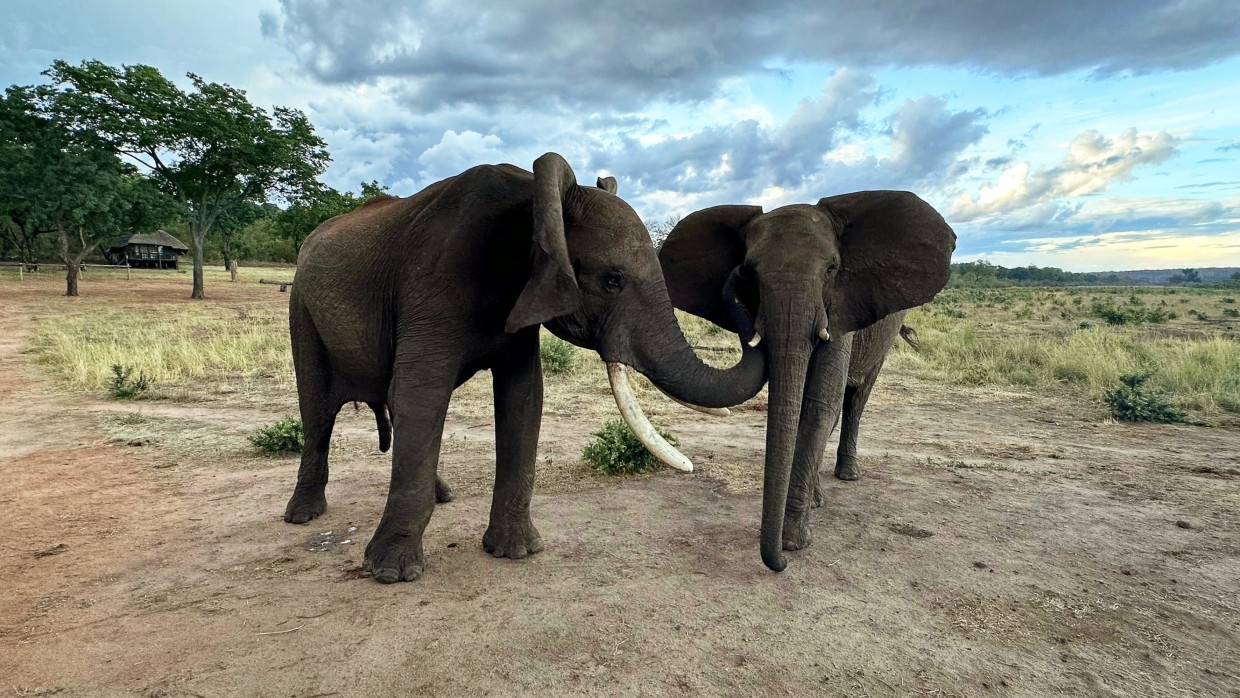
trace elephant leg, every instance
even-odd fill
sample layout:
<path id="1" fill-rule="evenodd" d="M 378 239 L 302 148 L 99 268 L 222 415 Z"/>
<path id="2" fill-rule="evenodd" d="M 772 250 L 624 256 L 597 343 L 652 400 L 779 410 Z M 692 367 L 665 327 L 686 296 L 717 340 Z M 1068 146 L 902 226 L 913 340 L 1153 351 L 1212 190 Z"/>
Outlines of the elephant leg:
<path id="1" fill-rule="evenodd" d="M 392 470 L 387 502 L 380 522 L 365 551 L 365 567 L 377 581 L 384 583 L 415 580 L 422 574 L 424 564 L 422 538 L 435 506 L 436 470 L 444 422 L 456 375 L 456 367 L 434 366 L 418 360 L 423 356 L 437 355 L 423 346 L 415 349 L 398 347 L 394 373 L 389 393 L 394 430 Z"/>
<path id="2" fill-rule="evenodd" d="M 295 325 L 293 333 L 294 361 L 298 389 L 299 409 L 303 427 L 304 443 L 294 492 L 286 506 L 284 521 L 296 524 L 304 524 L 324 513 L 326 509 L 325 489 L 328 479 L 328 456 L 335 419 L 344 401 L 332 395 L 330 365 L 322 342 L 313 326 L 307 320 Z"/>
<path id="3" fill-rule="evenodd" d="M 807 377 L 783 527 L 783 549 L 798 550 L 808 547 L 812 542 L 812 533 L 809 524 L 809 509 L 821 505 L 822 499 L 819 468 L 824 455 L 827 442 L 833 431 L 838 418 L 851 350 L 851 334 L 831 342 L 819 343 L 814 350 Z"/>
<path id="4" fill-rule="evenodd" d="M 870 395 L 883 365 L 882 360 L 857 386 L 847 386 L 844 396 L 841 423 L 841 433 L 834 474 L 838 479 L 852 481 L 858 480 L 861 475 L 856 455 L 856 447 L 860 422 Z"/>
<path id="5" fill-rule="evenodd" d="M 369 403 L 376 416 L 380 438 L 380 452 L 386 452 L 390 446 L 391 438 L 391 426 L 387 416 L 390 411 L 383 403 Z M 455 500 L 455 494 L 449 485 L 437 473 L 435 484 L 435 503 L 447 503 Z M 436 446 L 436 454 L 440 450 Z M 439 467 L 436 463 L 436 472 Z"/>
<path id="6" fill-rule="evenodd" d="M 521 558 L 543 550 L 543 542 L 530 517 L 530 503 L 534 484 L 535 462 L 542 410 L 543 388 L 537 326 L 521 331 L 516 340 L 516 348 L 508 353 L 503 364 L 492 367 L 495 403 L 496 453 L 496 474 L 488 527 L 482 539 L 483 548 L 496 557 Z"/>

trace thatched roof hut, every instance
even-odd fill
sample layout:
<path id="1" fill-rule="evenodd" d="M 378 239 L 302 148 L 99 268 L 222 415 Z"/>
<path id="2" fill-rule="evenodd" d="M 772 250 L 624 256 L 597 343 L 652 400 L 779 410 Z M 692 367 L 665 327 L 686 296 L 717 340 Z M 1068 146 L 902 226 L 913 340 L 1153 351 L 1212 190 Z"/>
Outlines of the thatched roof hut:
<path id="1" fill-rule="evenodd" d="M 133 267 L 177 268 L 178 257 L 187 253 L 190 248 L 166 231 L 158 230 L 150 233 L 132 233 L 113 242 L 105 252 L 105 256 L 111 264 L 127 264 Z"/>

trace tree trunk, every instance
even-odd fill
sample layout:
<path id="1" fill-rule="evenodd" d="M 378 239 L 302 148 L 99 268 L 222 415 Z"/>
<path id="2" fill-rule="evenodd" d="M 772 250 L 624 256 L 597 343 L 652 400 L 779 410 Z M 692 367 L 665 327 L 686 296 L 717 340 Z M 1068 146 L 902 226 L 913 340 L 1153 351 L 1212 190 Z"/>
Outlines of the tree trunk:
<path id="1" fill-rule="evenodd" d="M 228 237 L 224 237 L 221 247 L 223 256 L 223 268 L 227 271 L 231 271 L 232 269 L 231 263 L 232 261 L 230 253 L 230 240 Z"/>
<path id="2" fill-rule="evenodd" d="M 206 231 L 195 230 L 192 235 L 194 248 L 193 279 L 193 287 L 191 299 L 205 299 L 203 279 L 204 269 L 204 248 L 203 248 Z"/>
<path id="3" fill-rule="evenodd" d="M 78 287 L 78 283 L 80 263 L 71 262 L 67 264 L 68 269 L 66 277 L 66 289 L 65 296 L 74 297 L 79 296 Z"/>

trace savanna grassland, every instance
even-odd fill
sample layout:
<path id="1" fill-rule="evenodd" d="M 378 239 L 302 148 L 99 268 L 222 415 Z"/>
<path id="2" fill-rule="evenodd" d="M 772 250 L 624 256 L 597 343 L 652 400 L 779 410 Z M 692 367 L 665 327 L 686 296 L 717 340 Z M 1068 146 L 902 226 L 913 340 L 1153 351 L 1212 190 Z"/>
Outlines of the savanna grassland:
<path id="1" fill-rule="evenodd" d="M 584 464 L 581 450 L 616 412 L 598 356 L 544 339 L 546 390 L 533 517 L 548 547 L 525 561 L 494 560 L 480 551 L 494 469 L 489 375 L 483 372 L 458 390 L 445 428 L 440 471 L 457 492 L 457 501 L 438 507 L 426 535 L 427 573 L 415 583 L 381 587 L 359 573 L 360 556 L 384 505 L 390 455 L 379 453 L 370 411 L 346 406 L 336 424 L 327 515 L 301 528 L 280 521 L 297 467 L 296 455 L 265 456 L 248 441 L 257 430 L 297 411 L 286 330 L 287 295 L 257 278 L 292 278 L 292 268 L 243 269 L 241 282 L 208 268 L 205 302 L 190 301 L 186 274 L 88 270 L 78 299 L 64 298 L 62 276 L 0 271 L 0 467 L 7 486 L 0 496 L 0 689 L 22 695 L 350 695 L 365 692 L 441 695 L 590 694 L 666 695 L 1230 695 L 1240 693 L 1240 429 L 1240 290 L 1189 288 L 951 288 L 906 319 L 919 333 L 920 350 L 896 345 L 862 424 L 860 482 L 828 481 L 827 504 L 814 512 L 815 543 L 778 576 L 765 570 L 756 553 L 766 395 L 759 396 L 723 419 L 687 412 L 641 381 L 636 391 L 654 422 L 677 437 L 696 470 L 608 478 Z M 1130 374 L 1149 374 L 1147 385 L 1185 415 L 1185 424 L 1128 423 L 1114 419 L 1104 398 Z M 735 337 L 693 317 L 681 318 L 686 335 L 707 361 L 726 366 L 738 356 Z"/>

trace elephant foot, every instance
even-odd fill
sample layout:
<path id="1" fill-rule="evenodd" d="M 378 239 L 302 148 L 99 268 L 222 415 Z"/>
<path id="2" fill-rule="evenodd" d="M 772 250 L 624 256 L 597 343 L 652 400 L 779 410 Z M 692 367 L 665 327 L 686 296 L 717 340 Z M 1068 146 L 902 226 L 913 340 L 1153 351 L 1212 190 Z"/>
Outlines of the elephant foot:
<path id="1" fill-rule="evenodd" d="M 322 515 L 326 510 L 326 502 L 324 488 L 317 488 L 304 490 L 298 489 L 290 499 L 283 517 L 284 521 L 295 524 L 304 524 Z"/>
<path id="2" fill-rule="evenodd" d="M 809 515 L 808 511 L 798 513 L 794 512 L 787 512 L 783 523 L 783 539 L 782 546 L 784 550 L 791 551 L 801 550 L 807 548 L 812 544 L 813 536 L 809 524 Z"/>
<path id="3" fill-rule="evenodd" d="M 402 581 L 414 581 L 424 572 L 422 538 L 404 534 L 384 534 L 382 524 L 380 528 L 367 546 L 363 566 L 366 571 L 370 572 L 376 581 L 386 584 Z"/>
<path id="4" fill-rule="evenodd" d="M 435 501 L 440 504 L 450 502 L 455 499 L 455 494 L 447 483 L 437 476 L 435 486 Z"/>
<path id="5" fill-rule="evenodd" d="M 837 463 L 834 473 L 836 478 L 847 481 L 855 481 L 860 479 L 861 475 L 857 460 L 855 456 L 837 458 Z"/>
<path id="6" fill-rule="evenodd" d="M 540 535 L 528 517 L 524 521 L 517 523 L 498 524 L 493 523 L 489 526 L 482 539 L 482 545 L 484 549 L 495 557 L 506 557 L 512 559 L 520 559 L 543 550 L 544 545 Z"/>

